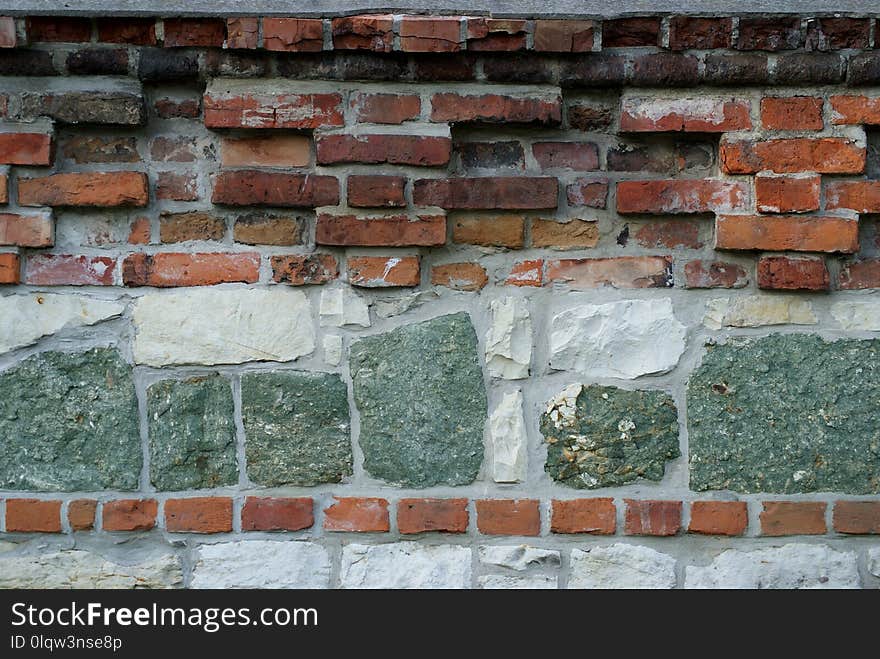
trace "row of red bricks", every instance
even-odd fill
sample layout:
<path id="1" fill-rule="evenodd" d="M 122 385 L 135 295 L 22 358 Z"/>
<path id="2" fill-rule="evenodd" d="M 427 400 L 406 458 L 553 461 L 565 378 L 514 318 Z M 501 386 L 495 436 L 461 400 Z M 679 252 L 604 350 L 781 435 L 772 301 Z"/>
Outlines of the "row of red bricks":
<path id="1" fill-rule="evenodd" d="M 397 501 L 397 528 L 402 535 L 432 532 L 465 533 L 469 524 L 468 499 L 407 498 Z M 312 498 L 246 497 L 241 510 L 242 531 L 299 531 L 314 526 L 314 502 Z M 217 533 L 233 531 L 233 500 L 228 497 L 199 497 L 167 500 L 164 504 L 165 529 L 170 532 Z M 476 499 L 477 529 L 484 535 L 538 536 L 541 532 L 540 501 L 532 499 Z M 552 500 L 549 525 L 552 533 L 612 535 L 617 532 L 616 508 L 613 498 Z M 761 536 L 827 534 L 825 502 L 766 501 L 760 514 Z M 335 502 L 324 510 L 323 528 L 330 532 L 386 532 L 390 531 L 389 502 L 383 498 L 334 497 Z M 625 535 L 674 536 L 682 531 L 683 501 L 625 499 Z M 696 501 L 690 504 L 689 534 L 741 536 L 748 530 L 748 506 L 746 502 Z M 61 532 L 62 502 L 58 500 L 6 499 L 6 532 Z M 101 503 L 101 528 L 106 531 L 140 531 L 155 528 L 160 504 L 155 499 L 126 499 Z M 880 501 L 836 501 L 833 510 L 833 531 L 846 534 L 880 534 Z M 66 508 L 69 528 L 74 531 L 94 529 L 98 501 L 89 499 L 71 500 Z"/>
<path id="2" fill-rule="evenodd" d="M 13 47 L 24 42 L 91 42 L 94 35 L 99 42 L 172 47 L 218 47 L 303 52 L 323 51 L 325 23 L 331 34 L 333 49 L 359 49 L 389 53 L 394 47 L 394 37 L 399 36 L 399 50 L 406 52 L 457 52 L 464 49 L 480 51 L 515 51 L 527 48 L 527 34 L 532 34 L 535 51 L 566 52 L 588 52 L 603 48 L 663 46 L 663 18 L 655 16 L 600 20 L 525 20 L 454 16 L 434 17 L 403 15 L 395 34 L 392 15 L 383 14 L 321 19 L 283 18 L 98 18 L 95 27 L 89 18 L 40 16 L 26 18 L 20 40 L 12 18 L 0 18 L 0 47 Z M 869 47 L 873 18 L 824 17 L 805 21 L 798 17 L 759 17 L 749 18 L 673 16 L 668 19 L 668 47 L 672 50 L 729 48 L 774 51 L 806 47 L 821 50 Z"/>

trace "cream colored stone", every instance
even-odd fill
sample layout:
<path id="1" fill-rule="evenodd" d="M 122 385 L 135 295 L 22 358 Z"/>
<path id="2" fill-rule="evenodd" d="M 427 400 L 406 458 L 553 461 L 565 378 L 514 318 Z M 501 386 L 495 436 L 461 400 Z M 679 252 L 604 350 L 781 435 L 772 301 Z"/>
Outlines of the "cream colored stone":
<path id="1" fill-rule="evenodd" d="M 785 296 L 757 295 L 737 298 L 718 298 L 708 301 L 704 324 L 708 328 L 717 330 L 723 327 L 755 327 L 786 324 L 809 325 L 818 323 L 810 302 L 797 297 Z"/>

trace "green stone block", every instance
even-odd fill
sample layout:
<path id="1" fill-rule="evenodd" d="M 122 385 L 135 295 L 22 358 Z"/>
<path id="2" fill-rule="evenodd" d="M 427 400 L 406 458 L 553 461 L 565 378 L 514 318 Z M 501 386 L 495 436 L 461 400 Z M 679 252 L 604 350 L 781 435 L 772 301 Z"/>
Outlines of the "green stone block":
<path id="1" fill-rule="evenodd" d="M 828 342 L 815 335 L 792 334 L 753 339 L 732 339 L 726 345 L 709 346 L 701 364 L 690 378 L 687 391 L 690 456 L 690 483 L 693 490 L 732 490 L 737 492 L 800 493 L 825 491 L 858 494 L 880 493 L 880 422 L 876 413 L 880 406 L 880 340 L 841 340 Z"/>
<path id="2" fill-rule="evenodd" d="M 614 387 L 573 385 L 551 401 L 541 419 L 540 429 L 548 445 L 545 471 L 556 481 L 575 488 L 592 489 L 625 485 L 640 478 L 656 481 L 662 480 L 667 461 L 680 456 L 678 413 L 673 400 L 667 393 L 656 391 L 626 390 Z"/>
<path id="3" fill-rule="evenodd" d="M 338 482 L 352 473 L 352 454 L 350 434 L 350 420 L 346 386 L 338 375 L 292 371 L 278 371 L 270 373 L 249 373 L 242 376 L 241 390 L 247 472 L 252 482 L 266 486 L 292 485 L 307 486 Z"/>
<path id="4" fill-rule="evenodd" d="M 0 489 L 42 491 L 93 491 L 105 489 L 136 490 L 143 460 L 138 427 L 138 408 L 131 368 L 114 349 L 98 348 L 79 353 L 47 352 L 35 355 L 0 374 Z"/>
<path id="5" fill-rule="evenodd" d="M 364 454 L 364 468 L 373 476 L 392 483 L 413 487 L 468 484 L 476 478 L 483 459 L 483 432 L 487 411 L 487 399 L 477 351 L 477 337 L 467 313 L 458 313 L 395 329 L 386 333 L 361 339 L 352 346 L 350 360 L 355 400 L 361 419 L 360 445 Z"/>
<path id="6" fill-rule="evenodd" d="M 185 381 L 165 380 L 150 386 L 147 393 L 149 428 L 151 482 L 159 490 L 179 490 L 209 488 L 238 484 L 233 400 L 231 382 L 220 376 L 194 378 Z"/>

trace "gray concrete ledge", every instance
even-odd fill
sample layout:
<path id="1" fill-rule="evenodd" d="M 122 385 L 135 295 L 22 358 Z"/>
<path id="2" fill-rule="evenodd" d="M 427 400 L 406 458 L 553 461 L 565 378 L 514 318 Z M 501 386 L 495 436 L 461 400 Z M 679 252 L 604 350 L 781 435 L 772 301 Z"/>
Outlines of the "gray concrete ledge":
<path id="1" fill-rule="evenodd" d="M 678 13 L 701 15 L 737 15 L 758 13 L 820 15 L 880 15 L 880 5 L 868 0 L 841 0 L 831 3 L 826 0 L 641 0 L 550 0 L 434 0 L 420 3 L 415 0 L 358 0 L 354 3 L 343 0 L 20 0 L 19 0 L 0 0 L 0 15 L 83 15 L 98 16 L 119 15 L 200 16 L 273 15 L 319 17 L 338 16 L 387 10 L 399 13 L 421 13 L 563 18 L 568 17 L 611 17 L 631 15 L 652 15 Z"/>

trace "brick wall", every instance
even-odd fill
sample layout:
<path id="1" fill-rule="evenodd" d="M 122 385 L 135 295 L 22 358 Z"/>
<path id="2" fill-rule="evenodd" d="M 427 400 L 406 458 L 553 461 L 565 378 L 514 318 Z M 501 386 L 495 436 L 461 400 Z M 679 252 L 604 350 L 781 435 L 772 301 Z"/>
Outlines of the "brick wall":
<path id="1" fill-rule="evenodd" d="M 880 53 L 875 18 L 646 16 L 601 21 L 376 15 L 339 18 L 0 18 L 0 582 L 0 586 L 217 587 L 879 587 L 880 581 L 880 448 L 875 411 L 880 403 L 880 240 L 875 213 L 880 213 Z"/>

